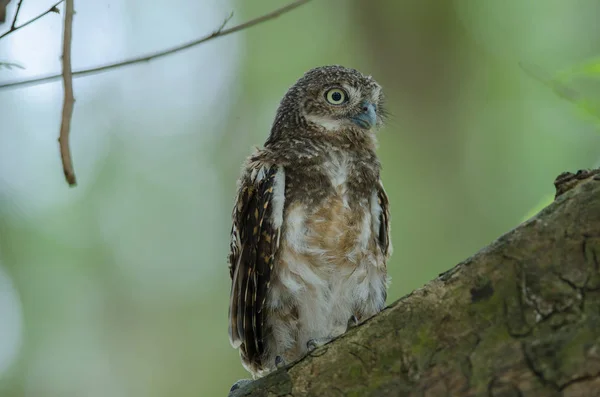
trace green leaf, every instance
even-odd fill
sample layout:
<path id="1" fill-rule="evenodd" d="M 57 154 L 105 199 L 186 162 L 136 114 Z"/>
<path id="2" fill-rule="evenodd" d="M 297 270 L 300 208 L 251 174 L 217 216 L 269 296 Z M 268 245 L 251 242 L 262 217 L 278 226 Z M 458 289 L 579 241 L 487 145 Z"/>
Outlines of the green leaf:
<path id="1" fill-rule="evenodd" d="M 600 57 L 596 57 L 586 61 L 580 64 L 559 73 L 557 75 L 555 79 L 563 82 L 567 82 L 577 78 L 585 77 L 600 78 Z"/>
<path id="2" fill-rule="evenodd" d="M 600 77 L 600 58 L 595 58 L 562 72 L 558 73 L 553 77 L 549 76 L 547 72 L 535 65 L 521 63 L 522 69 L 531 77 L 537 80 L 554 91 L 557 96 L 574 104 L 580 112 L 590 117 L 590 121 L 600 128 L 600 102 L 583 96 L 580 92 L 568 86 L 569 82 L 577 78 L 588 77 Z"/>

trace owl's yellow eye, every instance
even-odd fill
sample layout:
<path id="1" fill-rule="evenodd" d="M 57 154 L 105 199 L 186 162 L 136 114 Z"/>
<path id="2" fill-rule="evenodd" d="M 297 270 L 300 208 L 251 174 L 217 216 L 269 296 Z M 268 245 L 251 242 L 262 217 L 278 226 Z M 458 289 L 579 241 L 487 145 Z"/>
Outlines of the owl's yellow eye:
<path id="1" fill-rule="evenodd" d="M 328 90 L 325 94 L 325 98 L 330 104 L 337 105 L 343 104 L 347 100 L 347 96 L 345 92 L 341 89 L 337 88 L 335 88 Z"/>

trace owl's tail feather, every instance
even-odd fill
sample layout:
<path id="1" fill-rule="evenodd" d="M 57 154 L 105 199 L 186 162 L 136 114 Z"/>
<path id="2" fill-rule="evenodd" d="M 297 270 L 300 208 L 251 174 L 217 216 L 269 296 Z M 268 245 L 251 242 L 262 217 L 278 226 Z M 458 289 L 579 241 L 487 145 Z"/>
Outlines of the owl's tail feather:
<path id="1" fill-rule="evenodd" d="M 230 294 L 229 317 L 229 340 L 232 347 L 236 349 L 239 348 L 242 343 L 242 339 L 238 327 L 238 323 L 237 319 L 238 315 L 238 303 L 239 299 L 238 294 L 239 277 L 238 279 L 239 266 L 236 266 L 232 282 L 232 286 Z"/>
<path id="2" fill-rule="evenodd" d="M 262 313 L 258 313 L 256 309 L 257 287 L 257 276 L 254 264 L 256 256 L 255 244 L 245 244 L 238 260 L 240 263 L 236 266 L 232 282 L 232 289 L 230 298 L 229 319 L 229 331 L 230 343 L 234 348 L 238 348 L 246 367 L 257 368 L 262 368 L 261 358 L 264 349 L 262 341 Z"/>

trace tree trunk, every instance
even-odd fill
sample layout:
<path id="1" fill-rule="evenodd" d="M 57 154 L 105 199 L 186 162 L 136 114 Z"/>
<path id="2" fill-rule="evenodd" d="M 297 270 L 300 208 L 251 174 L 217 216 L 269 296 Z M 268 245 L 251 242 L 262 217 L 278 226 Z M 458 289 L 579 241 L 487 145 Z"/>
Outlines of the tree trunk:
<path id="1" fill-rule="evenodd" d="M 600 170 L 560 175 L 556 182 L 557 199 L 534 217 L 421 288 L 397 301 L 378 315 L 292 365 L 237 390 L 234 396 L 428 396 L 558 396 L 581 397 L 600 396 Z"/>

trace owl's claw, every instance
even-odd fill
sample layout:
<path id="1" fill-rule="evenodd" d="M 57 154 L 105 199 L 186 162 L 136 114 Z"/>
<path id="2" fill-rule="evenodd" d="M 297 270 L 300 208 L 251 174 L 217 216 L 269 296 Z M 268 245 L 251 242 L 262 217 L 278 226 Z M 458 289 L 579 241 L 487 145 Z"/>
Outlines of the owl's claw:
<path id="1" fill-rule="evenodd" d="M 282 356 L 276 356 L 275 361 L 275 365 L 277 369 L 283 368 L 286 364 L 285 361 Z"/>
<path id="2" fill-rule="evenodd" d="M 241 379 L 234 383 L 230 389 L 228 396 L 229 397 L 233 397 L 237 394 L 235 392 L 239 389 L 252 382 L 252 380 L 250 379 Z"/>
<path id="3" fill-rule="evenodd" d="M 357 317 L 354 315 L 352 315 L 349 319 L 347 325 L 347 330 L 348 330 L 358 325 L 359 321 Z"/>
<path id="4" fill-rule="evenodd" d="M 328 337 L 323 337 L 325 338 L 320 338 L 310 339 L 307 343 L 306 345 L 309 352 L 311 352 L 317 348 L 324 345 L 332 340 L 334 338 Z"/>

